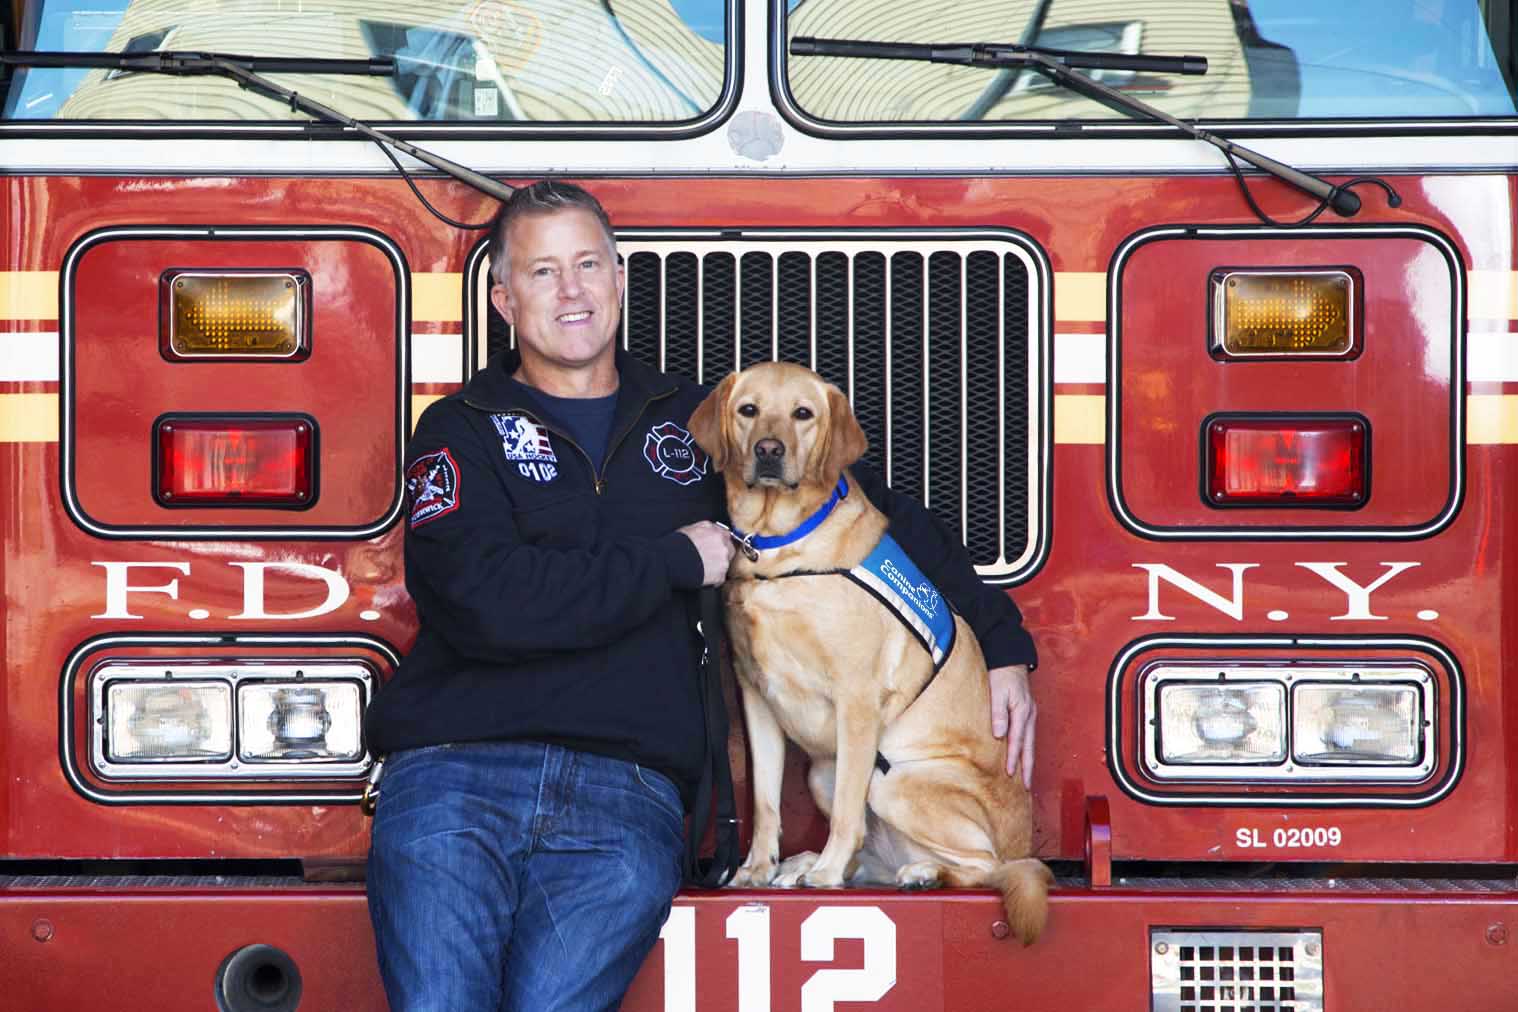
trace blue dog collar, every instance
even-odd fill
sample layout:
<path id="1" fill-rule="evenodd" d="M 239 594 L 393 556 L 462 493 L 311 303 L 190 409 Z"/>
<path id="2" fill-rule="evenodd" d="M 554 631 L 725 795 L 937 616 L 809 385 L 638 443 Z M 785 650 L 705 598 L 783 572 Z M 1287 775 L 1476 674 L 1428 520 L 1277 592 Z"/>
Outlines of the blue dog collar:
<path id="1" fill-rule="evenodd" d="M 813 531 L 824 522 L 836 506 L 848 495 L 849 489 L 846 479 L 841 475 L 831 497 L 799 526 L 786 534 L 770 536 L 746 534 L 736 528 L 730 529 L 733 536 L 743 544 L 759 549 L 771 549 L 785 546 L 800 540 Z"/>

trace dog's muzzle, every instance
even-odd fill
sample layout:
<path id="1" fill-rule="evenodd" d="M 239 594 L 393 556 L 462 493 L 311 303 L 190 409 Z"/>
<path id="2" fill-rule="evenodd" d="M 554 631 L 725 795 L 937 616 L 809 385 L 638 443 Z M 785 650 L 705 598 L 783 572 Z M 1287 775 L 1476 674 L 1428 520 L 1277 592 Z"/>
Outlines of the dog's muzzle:
<path id="1" fill-rule="evenodd" d="M 754 481 L 767 478 L 785 481 L 785 446 L 781 441 L 771 438 L 758 440 L 754 447 Z"/>

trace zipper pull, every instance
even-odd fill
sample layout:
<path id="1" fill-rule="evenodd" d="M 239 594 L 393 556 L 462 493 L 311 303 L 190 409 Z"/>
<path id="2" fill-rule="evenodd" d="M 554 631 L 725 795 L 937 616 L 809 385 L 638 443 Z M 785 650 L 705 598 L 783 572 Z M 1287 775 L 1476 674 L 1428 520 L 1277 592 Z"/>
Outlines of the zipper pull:
<path id="1" fill-rule="evenodd" d="M 594 491 L 598 496 L 604 493 L 607 483 L 605 479 L 601 478 L 596 478 L 594 485 Z"/>

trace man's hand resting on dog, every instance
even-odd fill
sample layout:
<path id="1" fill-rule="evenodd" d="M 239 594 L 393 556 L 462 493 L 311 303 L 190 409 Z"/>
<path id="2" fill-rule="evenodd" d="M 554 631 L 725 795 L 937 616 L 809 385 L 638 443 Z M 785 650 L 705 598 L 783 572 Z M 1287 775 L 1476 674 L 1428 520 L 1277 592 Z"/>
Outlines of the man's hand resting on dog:
<path id="1" fill-rule="evenodd" d="M 703 565 L 703 586 L 709 587 L 719 585 L 724 582 L 731 561 L 737 548 L 727 531 L 710 521 L 701 521 L 677 529 L 693 543 L 701 557 Z"/>
<path id="2" fill-rule="evenodd" d="M 1031 788 L 1034 759 L 1034 746 L 1037 709 L 1029 685 L 1029 671 L 1026 665 L 1013 665 L 989 670 L 990 699 L 993 733 L 998 738 L 1007 737 L 1006 774 L 1012 776 L 1020 769 L 1025 787 Z"/>

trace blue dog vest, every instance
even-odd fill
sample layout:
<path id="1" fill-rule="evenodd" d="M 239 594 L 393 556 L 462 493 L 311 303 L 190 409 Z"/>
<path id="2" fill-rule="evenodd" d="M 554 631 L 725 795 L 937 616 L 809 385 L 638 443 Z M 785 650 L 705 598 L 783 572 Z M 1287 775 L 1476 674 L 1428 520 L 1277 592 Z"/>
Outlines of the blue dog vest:
<path id="1" fill-rule="evenodd" d="M 955 638 L 954 616 L 947 602 L 893 538 L 887 533 L 866 559 L 844 574 L 875 597 L 898 617 L 915 636 L 932 657 L 935 674 L 951 654 Z"/>

